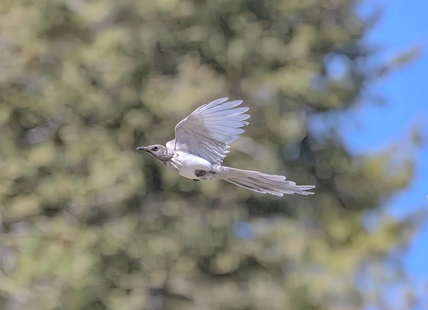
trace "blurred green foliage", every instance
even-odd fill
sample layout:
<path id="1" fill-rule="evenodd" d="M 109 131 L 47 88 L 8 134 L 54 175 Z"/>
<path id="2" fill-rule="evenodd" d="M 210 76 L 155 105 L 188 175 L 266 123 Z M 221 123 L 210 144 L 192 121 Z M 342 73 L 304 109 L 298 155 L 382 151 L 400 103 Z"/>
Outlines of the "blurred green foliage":
<path id="1" fill-rule="evenodd" d="M 406 243 L 415 224 L 413 220 L 398 222 L 381 217 L 377 226 L 370 230 L 363 223 L 365 211 L 377 208 L 385 199 L 408 183 L 412 175 L 412 161 L 396 166 L 391 149 L 375 157 L 350 156 L 334 129 L 328 133 L 307 133 L 311 115 L 330 115 L 357 104 L 369 78 L 365 64 L 370 52 L 359 42 L 365 32 L 365 23 L 354 13 L 357 1 L 339 0 L 306 1 L 288 0 L 186 0 L 119 1 L 107 0 L 15 0 L 0 4 L 0 172 L 0 309 L 144 309 L 151 310 L 162 309 L 359 309 L 363 304 L 382 303 L 379 287 L 384 283 L 407 284 L 400 268 L 388 268 L 385 260 Z M 311 197 L 289 196 L 281 198 L 259 195 L 223 182 L 195 182 L 182 178 L 133 150 L 137 145 L 164 143 L 172 138 L 175 124 L 199 105 L 225 95 L 244 99 L 252 115 L 246 134 L 233 144 L 226 165 L 283 174 L 301 184 L 317 184 L 316 195 Z M 343 69 L 339 76 L 329 69 L 329 63 L 340 59 Z"/>

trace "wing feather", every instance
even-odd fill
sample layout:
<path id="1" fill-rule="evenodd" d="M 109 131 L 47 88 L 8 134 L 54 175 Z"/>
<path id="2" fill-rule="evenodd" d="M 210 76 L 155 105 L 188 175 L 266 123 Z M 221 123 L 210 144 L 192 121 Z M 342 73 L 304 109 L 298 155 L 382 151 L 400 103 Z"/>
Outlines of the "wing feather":
<path id="1" fill-rule="evenodd" d="M 238 107 L 242 102 L 242 100 L 227 101 L 229 98 L 220 98 L 198 108 L 182 121 L 178 123 L 175 129 L 175 140 L 167 142 L 167 147 L 186 152 L 199 156 L 209 161 L 214 164 L 221 164 L 229 151 L 227 149 L 230 147 L 227 145 L 237 139 L 241 133 L 246 131 L 241 128 L 249 124 L 247 120 L 251 115 L 243 113 L 248 111 L 249 107 Z"/>

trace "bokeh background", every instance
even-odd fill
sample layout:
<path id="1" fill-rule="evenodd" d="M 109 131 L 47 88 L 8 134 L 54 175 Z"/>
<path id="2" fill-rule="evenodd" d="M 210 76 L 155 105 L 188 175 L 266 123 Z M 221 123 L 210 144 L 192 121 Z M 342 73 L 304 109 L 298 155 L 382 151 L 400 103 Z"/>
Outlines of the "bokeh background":
<path id="1" fill-rule="evenodd" d="M 426 209 L 428 152 L 424 140 L 428 133 L 426 120 L 428 63 L 425 53 L 428 8 L 423 0 L 414 1 L 412 8 L 402 1 L 298 0 L 154 0 L 150 1 L 18 0 L 0 3 L 0 309 L 127 309 L 134 310 L 226 309 L 243 310 L 264 309 L 427 309 L 428 305 L 428 242 Z M 182 178 L 134 150 L 137 145 L 164 143 L 173 138 L 173 126 L 198 106 L 222 96 L 244 100 L 252 115 L 246 133 L 234 143 L 225 165 L 283 174 L 301 184 L 316 184 L 316 195 L 276 197 L 256 194 L 224 182 L 195 182 Z"/>

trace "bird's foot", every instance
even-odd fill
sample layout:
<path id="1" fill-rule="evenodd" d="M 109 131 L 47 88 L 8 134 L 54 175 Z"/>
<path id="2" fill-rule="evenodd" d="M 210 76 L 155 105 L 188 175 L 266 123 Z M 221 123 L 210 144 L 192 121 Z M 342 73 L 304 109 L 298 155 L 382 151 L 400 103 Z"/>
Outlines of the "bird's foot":
<path id="1" fill-rule="evenodd" d="M 207 172 L 203 170 L 195 170 L 195 174 L 197 177 L 201 177 L 205 175 Z"/>
<path id="2" fill-rule="evenodd" d="M 198 179 L 191 179 L 194 181 L 201 181 Z"/>

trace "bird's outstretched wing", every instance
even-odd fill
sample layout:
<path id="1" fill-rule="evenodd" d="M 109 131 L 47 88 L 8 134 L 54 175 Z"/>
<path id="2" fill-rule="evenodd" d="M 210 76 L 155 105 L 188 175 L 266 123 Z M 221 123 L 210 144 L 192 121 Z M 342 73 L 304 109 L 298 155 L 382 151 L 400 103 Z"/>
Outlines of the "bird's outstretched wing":
<path id="1" fill-rule="evenodd" d="M 242 102 L 242 100 L 231 101 L 227 102 L 228 98 L 220 98 L 198 108 L 182 121 L 178 123 L 175 129 L 175 140 L 167 142 L 167 147 L 193 154 L 203 158 L 214 164 L 221 164 L 229 151 L 227 149 L 229 148 L 228 144 L 237 139 L 239 134 L 245 131 L 241 127 L 249 124 L 246 120 L 251 116 L 247 114 L 243 114 L 250 108 L 246 107 L 238 107 Z"/>

